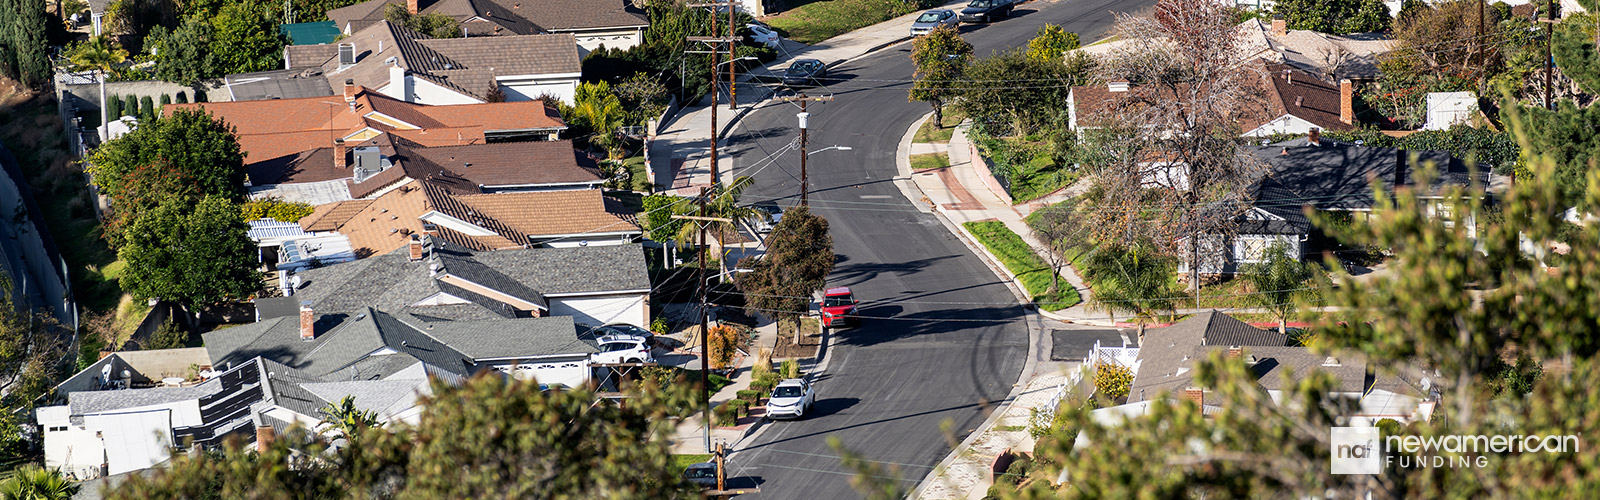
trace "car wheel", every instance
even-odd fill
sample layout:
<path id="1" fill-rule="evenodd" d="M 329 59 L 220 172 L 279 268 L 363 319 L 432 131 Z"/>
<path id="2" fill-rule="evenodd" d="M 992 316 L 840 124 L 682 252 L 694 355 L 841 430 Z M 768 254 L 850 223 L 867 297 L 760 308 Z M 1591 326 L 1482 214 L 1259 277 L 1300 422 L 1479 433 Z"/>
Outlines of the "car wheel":
<path id="1" fill-rule="evenodd" d="M 625 363 L 634 364 L 643 363 L 643 361 L 639 359 L 630 359 L 626 361 L 625 362 Z"/>

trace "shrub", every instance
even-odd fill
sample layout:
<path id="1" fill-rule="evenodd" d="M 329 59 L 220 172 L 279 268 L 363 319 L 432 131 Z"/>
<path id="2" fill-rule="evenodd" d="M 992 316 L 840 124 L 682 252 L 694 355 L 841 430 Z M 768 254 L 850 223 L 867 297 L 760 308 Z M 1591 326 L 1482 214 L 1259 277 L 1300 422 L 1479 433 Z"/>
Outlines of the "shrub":
<path id="1" fill-rule="evenodd" d="M 302 218 L 311 214 L 314 209 L 311 205 L 297 202 L 290 202 L 274 198 L 268 198 L 249 201 L 241 205 L 245 219 L 250 220 L 269 218 L 283 222 L 297 222 Z"/>
<path id="2" fill-rule="evenodd" d="M 179 348 L 183 347 L 187 344 L 189 337 L 189 332 L 184 328 L 173 322 L 168 322 L 159 327 L 146 344 L 144 348 L 153 350 Z"/>
<path id="3" fill-rule="evenodd" d="M 1127 396 L 1130 390 L 1133 374 L 1129 368 L 1111 363 L 1100 363 L 1096 369 L 1095 383 L 1097 392 L 1105 398 L 1114 399 Z"/>
<path id="4" fill-rule="evenodd" d="M 171 95 L 167 94 L 162 94 L 159 99 L 158 104 L 164 106 L 172 103 Z"/>
<path id="5" fill-rule="evenodd" d="M 138 115 L 138 101 L 137 96 L 131 95 L 123 96 L 121 108 L 121 112 L 123 116 L 132 115 Z"/>
<path id="6" fill-rule="evenodd" d="M 107 121 L 115 120 L 121 117 L 123 108 L 121 98 L 118 96 L 113 94 L 107 96 L 106 109 Z"/>
<path id="7" fill-rule="evenodd" d="M 184 104 L 188 103 L 187 95 L 181 91 L 176 94 L 175 100 L 176 98 L 176 103 L 180 104 Z"/>
<path id="8" fill-rule="evenodd" d="M 713 419 L 716 426 L 725 427 L 729 427 L 737 425 L 737 416 L 736 411 L 730 404 L 725 404 L 717 406 L 713 410 Z"/>
<path id="9" fill-rule="evenodd" d="M 141 118 L 146 120 L 153 119 L 156 115 L 154 103 L 150 96 L 144 96 L 139 99 L 140 105 L 139 109 Z"/>
<path id="10" fill-rule="evenodd" d="M 786 360 L 782 362 L 781 369 L 782 379 L 791 379 L 800 378 L 801 374 L 798 363 L 794 360 Z"/>
<path id="11" fill-rule="evenodd" d="M 750 389 L 740 390 L 736 391 L 736 401 L 740 401 L 748 403 L 754 403 L 759 397 L 762 391 Z"/>
<path id="12" fill-rule="evenodd" d="M 657 334 L 666 334 L 670 332 L 670 326 L 664 318 L 655 318 L 650 324 L 650 331 Z"/>

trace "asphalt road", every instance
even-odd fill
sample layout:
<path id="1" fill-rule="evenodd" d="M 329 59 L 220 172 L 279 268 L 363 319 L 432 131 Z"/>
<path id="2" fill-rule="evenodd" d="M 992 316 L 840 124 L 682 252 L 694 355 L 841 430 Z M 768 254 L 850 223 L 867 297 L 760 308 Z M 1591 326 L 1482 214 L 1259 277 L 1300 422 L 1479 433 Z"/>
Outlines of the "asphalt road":
<path id="1" fill-rule="evenodd" d="M 843 467 L 830 440 L 883 467 L 879 475 L 910 490 L 986 418 L 995 403 L 1005 398 L 1019 377 L 1027 355 L 1028 331 L 1022 307 L 990 270 L 930 214 L 919 213 L 893 184 L 898 143 L 910 125 L 930 110 L 926 104 L 907 102 L 906 80 L 912 76 L 908 42 L 831 69 L 830 76 L 842 79 L 811 95 L 832 91 L 835 101 L 810 104 L 811 150 L 839 144 L 853 150 L 817 152 L 810 161 L 811 208 L 830 221 L 838 261 L 829 286 L 850 286 L 864 303 L 861 313 L 867 317 L 859 328 L 839 331 L 826 355 L 826 371 L 819 376 L 817 406 L 805 420 L 769 423 L 753 443 L 731 457 L 734 486 L 758 485 L 763 493 L 746 497 L 768 499 L 838 499 L 862 497 L 849 485 L 854 472 Z M 798 202 L 799 154 L 791 151 L 765 166 L 759 161 L 797 137 L 795 107 L 783 105 L 752 111 L 730 135 L 728 152 L 736 157 L 736 175 L 754 175 L 756 182 L 742 197 L 746 203 L 776 199 L 784 207 Z M 1128 12 L 1155 4 L 1153 0 L 1040 0 L 1018 7 L 1012 19 L 988 25 L 963 26 L 962 32 L 979 56 L 1023 45 L 1047 22 L 1059 25 L 1089 41 L 1098 39 L 1113 21 L 1113 11 Z"/>

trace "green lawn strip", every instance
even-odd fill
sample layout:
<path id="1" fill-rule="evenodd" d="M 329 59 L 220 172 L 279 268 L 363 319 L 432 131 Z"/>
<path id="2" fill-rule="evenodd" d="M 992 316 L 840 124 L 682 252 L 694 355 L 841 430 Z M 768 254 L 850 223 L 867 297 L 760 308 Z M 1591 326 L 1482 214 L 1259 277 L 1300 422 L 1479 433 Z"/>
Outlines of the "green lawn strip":
<path id="1" fill-rule="evenodd" d="M 681 474 L 685 470 L 691 465 L 699 463 L 711 462 L 712 454 L 673 454 L 674 461 L 673 470 L 677 471 Z"/>
<path id="2" fill-rule="evenodd" d="M 962 224 L 1021 281 L 1024 287 L 1042 309 L 1053 311 L 1071 307 L 1081 300 L 1075 288 L 1061 279 L 1058 293 L 1046 294 L 1052 281 L 1052 269 L 1022 238 L 997 220 L 966 222 Z"/>
<path id="3" fill-rule="evenodd" d="M 926 154 L 917 154 L 909 156 L 912 171 L 920 171 L 943 168 L 949 167 L 948 153 L 928 153 Z"/>
<path id="4" fill-rule="evenodd" d="M 631 184 L 630 190 L 647 193 L 653 191 L 651 183 L 647 172 L 648 166 L 645 161 L 644 157 L 640 155 L 623 160 L 624 167 L 630 172 Z"/>
<path id="5" fill-rule="evenodd" d="M 907 2 L 903 0 L 821 0 L 800 5 L 764 21 L 781 32 L 787 38 L 804 44 L 815 44 L 838 35 L 920 10 L 916 2 Z"/>
<path id="6" fill-rule="evenodd" d="M 1015 203 L 1025 203 L 1051 194 L 1060 189 L 1070 185 L 1077 180 L 1077 173 L 1068 170 L 1065 165 L 1057 164 L 1047 146 L 1043 147 L 1036 145 L 1022 145 L 1013 142 L 1013 147 L 1024 147 L 1029 149 L 1030 161 L 1018 166 L 1018 172 L 1012 179 L 1010 193 Z"/>
<path id="7" fill-rule="evenodd" d="M 953 107 L 947 107 L 942 114 L 943 127 L 937 127 L 931 117 L 925 121 L 914 135 L 913 143 L 948 143 L 952 136 L 956 126 L 965 120 L 966 116 Z"/>

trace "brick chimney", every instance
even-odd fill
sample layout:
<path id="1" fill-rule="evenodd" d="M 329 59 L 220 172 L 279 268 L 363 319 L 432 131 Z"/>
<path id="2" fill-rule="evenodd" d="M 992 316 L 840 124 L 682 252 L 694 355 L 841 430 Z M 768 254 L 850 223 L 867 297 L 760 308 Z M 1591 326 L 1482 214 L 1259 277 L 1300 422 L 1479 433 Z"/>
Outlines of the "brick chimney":
<path id="1" fill-rule="evenodd" d="M 419 235 L 414 234 L 410 236 L 408 245 L 410 261 L 415 262 L 420 261 L 424 258 L 423 245 Z"/>
<path id="2" fill-rule="evenodd" d="M 353 107 L 359 87 L 354 83 L 353 79 L 346 79 L 344 85 L 344 100 Z"/>
<path id="3" fill-rule="evenodd" d="M 1192 401 L 1198 406 L 1203 406 L 1204 398 L 1203 393 L 1203 389 L 1198 387 L 1188 387 L 1182 392 L 1182 397 L 1187 400 Z"/>
<path id="4" fill-rule="evenodd" d="M 420 9 L 420 0 L 407 0 L 407 9 L 409 13 L 415 15 L 419 13 Z"/>
<path id="5" fill-rule="evenodd" d="M 1339 84 L 1340 94 L 1340 121 L 1345 124 L 1353 124 L 1354 117 L 1353 106 L 1353 82 L 1348 79 L 1342 79 Z"/>
<path id="6" fill-rule="evenodd" d="M 314 340 L 315 336 L 314 324 L 315 322 L 314 312 L 311 301 L 302 301 L 299 313 L 300 322 L 299 327 L 300 336 L 302 340 L 307 341 Z"/>
<path id="7" fill-rule="evenodd" d="M 258 452 L 265 452 L 270 446 L 275 439 L 275 429 L 269 425 L 264 425 L 256 427 L 256 440 Z"/>
<path id="8" fill-rule="evenodd" d="M 1286 20 L 1280 17 L 1274 17 L 1271 22 L 1271 32 L 1273 36 L 1287 36 L 1288 30 L 1286 23 Z"/>
<path id="9" fill-rule="evenodd" d="M 1234 345 L 1228 348 L 1227 355 L 1228 358 L 1238 358 L 1242 356 L 1242 350 L 1241 346 Z"/>
<path id="10" fill-rule="evenodd" d="M 336 169 L 342 170 L 348 167 L 348 155 L 349 151 L 344 139 L 336 138 L 334 141 L 334 165 Z"/>
<path id="11" fill-rule="evenodd" d="M 1308 143 L 1312 146 L 1320 146 L 1320 129 L 1316 127 L 1312 127 L 1309 131 L 1308 136 Z"/>

